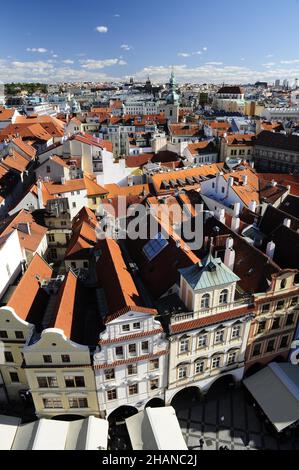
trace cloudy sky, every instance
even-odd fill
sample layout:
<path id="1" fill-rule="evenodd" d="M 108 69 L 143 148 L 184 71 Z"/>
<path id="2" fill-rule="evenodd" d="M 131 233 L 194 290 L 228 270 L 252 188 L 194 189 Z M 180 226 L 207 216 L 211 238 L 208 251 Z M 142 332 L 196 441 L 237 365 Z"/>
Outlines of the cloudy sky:
<path id="1" fill-rule="evenodd" d="M 180 82 L 225 82 L 244 83 L 249 81 L 299 78 L 299 0 L 252 0 L 248 3 L 237 0 L 189 0 L 185 2 L 178 0 L 115 0 L 111 2 L 99 0 L 53 0 L 45 3 L 38 0 L 11 0 L 1 5 L 0 52 L 0 80 L 4 82 L 21 81 L 39 81 L 46 82 L 91 80 L 102 81 L 133 76 L 137 79 L 144 79 L 149 75 L 154 82 L 167 80 L 173 66 Z"/>

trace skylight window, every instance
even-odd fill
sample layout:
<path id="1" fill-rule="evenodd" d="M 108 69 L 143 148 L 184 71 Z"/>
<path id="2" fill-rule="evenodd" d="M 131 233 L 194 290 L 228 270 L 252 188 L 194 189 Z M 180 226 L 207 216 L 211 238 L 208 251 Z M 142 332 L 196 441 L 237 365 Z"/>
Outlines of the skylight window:
<path id="1" fill-rule="evenodd" d="M 157 234 L 154 239 L 151 240 L 144 246 L 143 251 L 145 255 L 148 259 L 150 261 L 154 259 L 168 244 L 168 242 L 161 233 L 157 233 Z"/>

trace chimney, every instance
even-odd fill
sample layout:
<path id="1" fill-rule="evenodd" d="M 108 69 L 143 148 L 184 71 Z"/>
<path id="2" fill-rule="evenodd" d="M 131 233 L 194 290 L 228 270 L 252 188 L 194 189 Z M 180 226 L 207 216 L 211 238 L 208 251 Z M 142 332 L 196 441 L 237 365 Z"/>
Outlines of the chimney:
<path id="1" fill-rule="evenodd" d="M 238 218 L 240 214 L 240 209 L 241 207 L 240 203 L 235 203 L 234 206 L 234 217 L 237 218 Z"/>
<path id="2" fill-rule="evenodd" d="M 266 253 L 269 258 L 273 260 L 275 252 L 276 246 L 274 242 L 272 241 L 267 244 L 267 248 Z"/>
<path id="3" fill-rule="evenodd" d="M 271 181 L 271 186 L 274 187 L 278 186 L 277 185 L 277 182 L 274 180 Z"/>
<path id="4" fill-rule="evenodd" d="M 244 175 L 242 176 L 243 186 L 247 186 L 248 182 L 248 175 Z"/>
<path id="5" fill-rule="evenodd" d="M 240 218 L 238 217 L 233 217 L 232 220 L 231 224 L 231 228 L 234 232 L 238 233 L 238 232 L 240 228 Z"/>
<path id="6" fill-rule="evenodd" d="M 226 247 L 225 254 L 224 263 L 227 267 L 233 271 L 235 262 L 235 250 L 233 249 L 234 243 L 234 242 L 233 238 L 228 238 L 226 242 Z"/>
<path id="7" fill-rule="evenodd" d="M 255 213 L 257 208 L 257 205 L 256 201 L 251 201 L 249 205 L 249 209 L 250 211 Z"/>
<path id="8" fill-rule="evenodd" d="M 43 201 L 42 188 L 42 184 L 44 184 L 40 181 L 38 181 L 37 184 L 38 201 L 38 208 L 40 209 L 44 209 L 45 207 Z"/>
<path id="9" fill-rule="evenodd" d="M 229 177 L 227 184 L 227 192 L 226 197 L 230 196 L 229 195 L 230 188 L 233 188 L 234 183 L 234 179 L 233 177 Z"/>
<path id="10" fill-rule="evenodd" d="M 226 219 L 225 210 L 220 208 L 218 208 L 216 212 L 216 217 L 221 223 L 225 224 Z"/>
<path id="11" fill-rule="evenodd" d="M 287 218 L 286 218 L 283 223 L 284 226 L 288 228 L 291 228 L 291 219 Z"/>
<path id="12" fill-rule="evenodd" d="M 255 165 L 255 164 L 252 160 L 252 162 L 250 162 L 250 165 L 253 170 Z"/>

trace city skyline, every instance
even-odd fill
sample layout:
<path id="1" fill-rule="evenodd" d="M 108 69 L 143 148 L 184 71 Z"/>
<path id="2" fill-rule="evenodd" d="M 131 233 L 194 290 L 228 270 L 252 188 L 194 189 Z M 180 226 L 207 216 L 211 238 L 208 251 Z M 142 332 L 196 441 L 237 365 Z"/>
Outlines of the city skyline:
<path id="1" fill-rule="evenodd" d="M 83 9 L 81 4 L 76 0 L 72 2 L 72 10 L 66 4 L 53 0 L 49 12 L 35 0 L 30 0 L 25 5 L 12 0 L 9 5 L 3 5 L 1 10 L 2 24 L 9 25 L 12 10 L 19 13 L 14 20 L 14 33 L 8 41 L 9 31 L 8 26 L 1 27 L 0 36 L 2 43 L 0 62 L 0 80 L 4 82 L 27 81 L 55 82 L 66 81 L 99 81 L 124 80 L 131 76 L 138 80 L 144 80 L 149 76 L 152 81 L 166 81 L 169 77 L 172 67 L 179 82 L 249 83 L 259 80 L 273 81 L 277 79 L 287 79 L 291 82 L 299 76 L 299 55 L 296 47 L 299 37 L 297 22 L 299 7 L 298 0 L 288 1 L 288 8 L 282 11 L 277 2 L 267 0 L 261 3 L 253 0 L 250 8 L 233 0 L 224 3 L 216 0 L 213 10 L 206 3 L 190 0 L 187 11 L 184 4 L 176 0 L 161 3 L 153 0 L 150 5 L 142 5 L 134 0 L 125 5 L 118 0 L 111 6 L 95 0 L 89 0 Z"/>

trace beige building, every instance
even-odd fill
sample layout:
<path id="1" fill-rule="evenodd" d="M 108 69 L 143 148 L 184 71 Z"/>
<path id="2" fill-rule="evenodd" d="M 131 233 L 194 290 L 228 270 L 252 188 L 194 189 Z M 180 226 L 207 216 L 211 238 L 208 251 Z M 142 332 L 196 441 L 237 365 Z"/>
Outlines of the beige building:
<path id="1" fill-rule="evenodd" d="M 201 393 L 205 394 L 213 383 L 221 376 L 232 376 L 236 382 L 240 382 L 243 376 L 245 361 L 245 352 L 252 314 L 248 299 L 236 300 L 236 285 L 240 279 L 219 258 L 215 258 L 210 254 L 201 262 L 188 268 L 180 269 L 181 277 L 179 295 L 186 308 L 185 313 L 179 313 L 172 316 L 170 326 L 170 342 L 168 390 L 166 392 L 166 403 L 170 403 L 176 394 L 188 387 L 197 387 Z M 234 255 L 232 248 L 228 245 L 224 262 L 230 266 Z"/>

